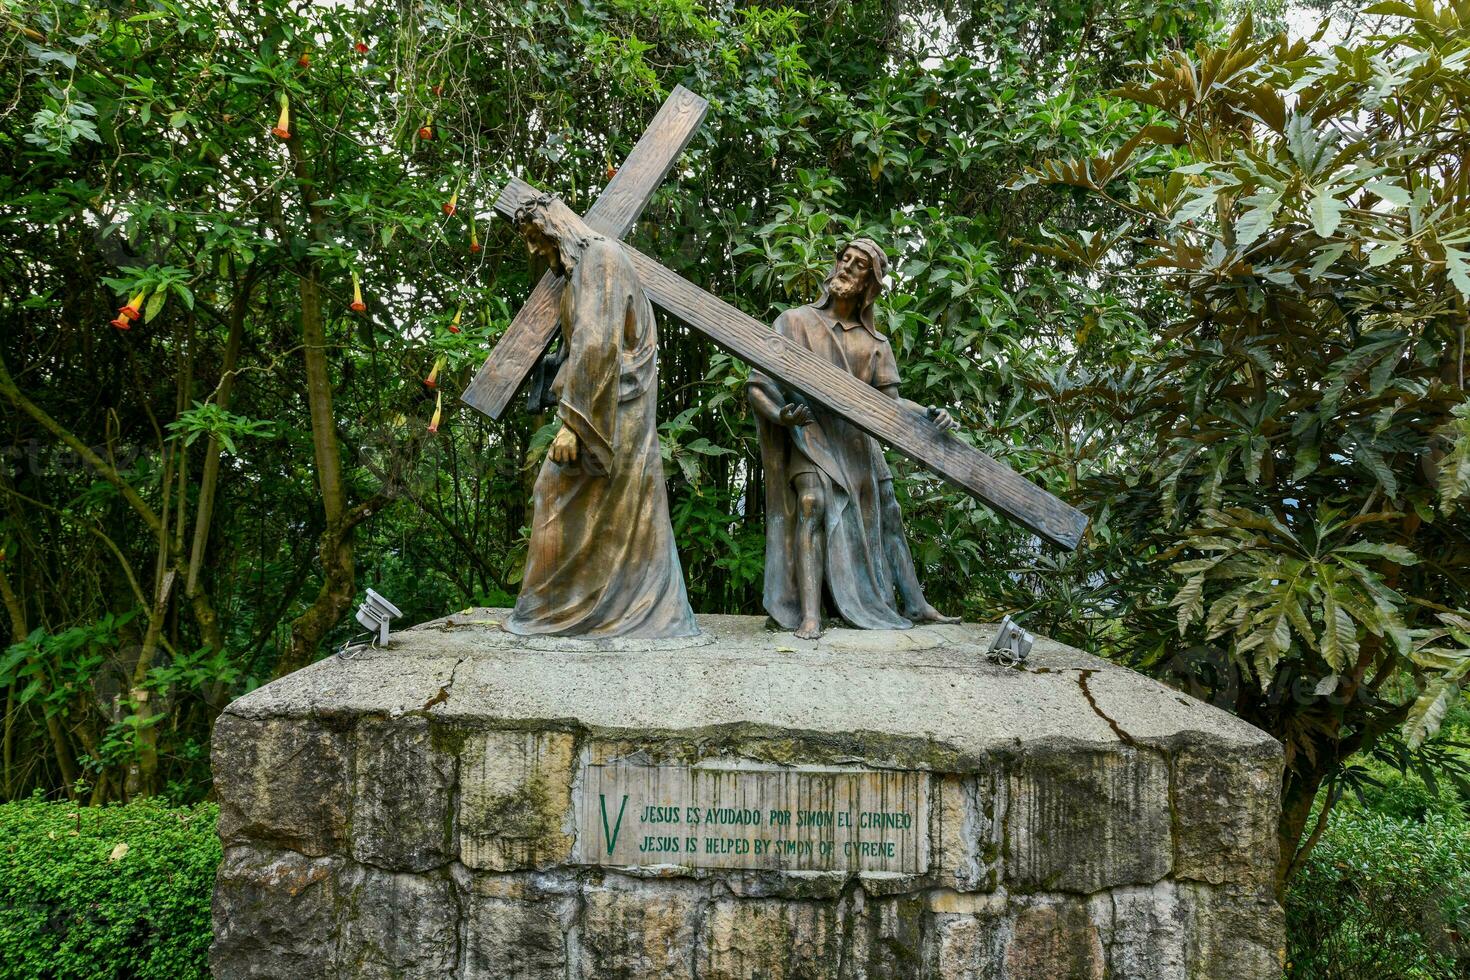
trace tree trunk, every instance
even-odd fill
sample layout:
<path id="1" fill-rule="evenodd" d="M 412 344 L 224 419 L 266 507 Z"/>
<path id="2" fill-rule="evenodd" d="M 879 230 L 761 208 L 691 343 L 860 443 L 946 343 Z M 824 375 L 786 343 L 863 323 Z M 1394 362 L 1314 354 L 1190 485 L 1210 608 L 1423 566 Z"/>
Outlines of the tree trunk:
<path id="1" fill-rule="evenodd" d="M 315 465 L 326 527 L 319 540 L 319 557 L 322 568 L 322 585 L 312 605 L 292 623 L 290 644 L 275 668 L 278 677 L 306 665 L 319 647 L 322 640 L 348 608 L 355 592 L 355 568 L 351 528 L 344 525 L 346 498 L 333 407 L 320 288 L 315 265 L 308 260 L 300 280 L 301 319 L 307 395 Z"/>
<path id="2" fill-rule="evenodd" d="M 348 610 L 355 594 L 354 527 L 387 503 L 381 495 L 361 505 L 349 515 L 334 415 L 318 265 L 308 253 L 298 264 L 303 352 L 315 464 L 326 527 L 320 539 L 319 553 L 322 569 L 323 583 L 313 604 L 291 624 L 289 643 L 275 666 L 275 675 L 281 676 L 305 665 L 315 654 L 324 638 Z M 302 204 L 308 218 L 308 231 L 314 242 L 325 242 L 325 214 L 316 202 L 322 195 L 302 154 L 301 140 L 295 138 L 287 143 Z"/>
<path id="3" fill-rule="evenodd" d="M 1303 838 L 1310 820 L 1317 793 L 1327 775 L 1327 769 L 1313 768 L 1306 771 L 1287 771 L 1283 781 L 1281 818 L 1278 827 L 1279 856 L 1276 877 L 1277 900 L 1283 900 L 1290 879 L 1305 858 L 1310 848 L 1303 848 Z"/>
<path id="4" fill-rule="evenodd" d="M 195 596 L 211 528 L 222 456 L 222 446 L 219 438 L 212 436 L 207 445 L 198 498 L 185 593 L 191 599 Z M 227 412 L 231 404 L 237 364 L 243 340 L 243 327 L 251 293 L 258 278 L 253 268 L 248 271 L 233 298 L 229 315 L 228 335 L 215 402 L 223 410 Z M 217 627 L 210 636 L 201 622 L 205 642 L 216 650 L 222 646 Z M 209 625 L 212 629 L 216 625 L 212 619 Z"/>
<path id="5" fill-rule="evenodd" d="M 3 790 L 5 800 L 15 799 L 12 779 L 14 764 L 14 725 L 17 708 L 15 704 L 16 684 L 12 683 L 8 687 L 3 726 Z M 3 598 L 10 621 L 12 642 L 19 643 L 27 637 L 28 631 L 24 608 L 12 587 L 4 569 L 0 567 L 0 594 Z"/>

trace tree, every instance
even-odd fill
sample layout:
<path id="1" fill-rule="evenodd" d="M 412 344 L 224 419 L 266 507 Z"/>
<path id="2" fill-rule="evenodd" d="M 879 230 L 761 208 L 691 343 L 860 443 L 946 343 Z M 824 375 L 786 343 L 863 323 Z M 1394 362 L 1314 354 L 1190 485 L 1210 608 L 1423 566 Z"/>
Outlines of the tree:
<path id="1" fill-rule="evenodd" d="M 1068 496 L 1113 464 L 1095 406 L 1036 402 L 1043 381 L 1108 366 L 1113 347 L 1066 348 L 1082 330 L 1124 347 L 1146 329 L 1132 295 L 1074 286 L 1011 243 L 1042 221 L 1064 231 L 1118 219 L 1115 204 L 1050 187 L 1009 195 L 1004 177 L 1048 154 L 1094 154 L 1115 143 L 1140 110 L 1097 95 L 1135 76 L 1131 63 L 1216 29 L 1210 2 L 702 5 L 686 0 L 346 5 L 150 0 L 129 5 L 10 3 L 0 24 L 0 50 L 12 98 L 0 106 L 0 365 L 5 474 L 0 480 L 0 594 L 6 605 L 3 793 L 76 792 L 99 802 L 159 791 L 186 798 L 207 792 L 208 725 L 228 697 L 327 652 L 352 635 L 350 608 L 365 583 L 389 595 L 413 622 L 469 605 L 509 602 L 523 561 L 530 482 L 552 430 L 522 412 L 495 424 L 455 409 L 456 396 L 531 286 L 523 246 L 490 211 L 491 193 L 513 171 L 585 210 L 676 81 L 712 98 L 711 117 L 631 238 L 667 265 L 765 319 L 812 296 L 840 237 L 872 233 L 897 261 L 885 315 L 913 398 L 952 405 L 978 443 Z M 739 396 L 746 369 L 672 323 L 661 324 L 662 433 L 681 557 L 698 611 L 757 612 L 763 537 L 755 431 Z M 1092 588 L 1093 558 L 1047 559 L 1003 520 L 898 461 L 911 533 L 934 600 L 978 619 L 1024 610 L 1032 624 L 1087 643 L 1110 629 Z M 141 294 L 136 319 L 114 313 Z"/>
<path id="2" fill-rule="evenodd" d="M 1159 660 L 1172 630 L 1201 644 L 1202 656 L 1181 666 L 1217 668 L 1211 692 L 1286 744 L 1279 882 L 1299 868 L 1352 775 L 1343 765 L 1354 754 L 1398 744 L 1420 751 L 1464 689 L 1470 670 L 1470 528 L 1463 509 L 1470 490 L 1470 406 L 1465 387 L 1465 341 L 1470 280 L 1470 176 L 1466 169 L 1470 4 L 1369 6 L 1379 32 L 1327 51 L 1280 36 L 1256 40 L 1248 17 L 1224 46 L 1175 52 L 1149 66 L 1149 78 L 1117 93 L 1152 112 L 1123 143 L 1094 158 L 1043 164 L 1018 182 L 1081 187 L 1128 212 L 1125 225 L 1102 234 L 1054 233 L 1038 251 L 1113 279 L 1153 274 L 1176 295 L 1176 313 L 1149 350 L 1128 398 L 1097 388 L 1150 453 L 1135 467 L 1097 481 L 1092 491 L 1106 506 L 1108 531 L 1153 560 L 1130 584 L 1132 639 Z M 1114 246 L 1143 242 L 1150 252 L 1140 271 L 1121 267 Z"/>

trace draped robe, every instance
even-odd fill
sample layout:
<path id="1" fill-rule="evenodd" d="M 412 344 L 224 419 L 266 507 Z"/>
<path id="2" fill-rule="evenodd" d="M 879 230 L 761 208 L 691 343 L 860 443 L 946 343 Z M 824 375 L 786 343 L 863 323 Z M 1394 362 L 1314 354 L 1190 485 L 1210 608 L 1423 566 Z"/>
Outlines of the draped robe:
<path id="1" fill-rule="evenodd" d="M 516 634 L 653 638 L 696 635 L 698 631 L 688 600 L 671 527 L 656 424 L 657 392 L 657 337 L 651 305 L 622 247 L 606 239 L 593 237 L 573 260 L 561 298 L 560 319 L 566 358 L 553 383 L 560 419 L 580 442 L 577 460 L 563 465 L 547 457 L 534 484 L 531 538 L 520 593 L 506 629 Z"/>
<path id="2" fill-rule="evenodd" d="M 797 581 L 798 502 L 794 478 L 801 473 L 816 473 L 824 496 L 825 562 L 823 573 L 825 591 L 841 617 L 854 627 L 869 629 L 907 629 L 913 624 L 898 611 L 893 561 L 912 561 L 906 549 L 891 555 L 885 549 L 884 503 L 893 494 L 892 474 L 878 442 L 835 413 L 818 404 L 809 405 L 815 421 L 807 425 L 788 427 L 757 419 L 765 480 L 766 552 L 763 600 L 767 612 L 783 629 L 796 630 L 802 618 Z M 889 341 L 864 323 L 840 323 L 819 306 L 808 305 L 787 310 L 775 322 L 774 331 L 872 386 L 882 388 L 899 384 L 897 365 Z M 749 384 L 762 389 L 779 406 L 791 400 L 771 377 L 753 370 Z"/>

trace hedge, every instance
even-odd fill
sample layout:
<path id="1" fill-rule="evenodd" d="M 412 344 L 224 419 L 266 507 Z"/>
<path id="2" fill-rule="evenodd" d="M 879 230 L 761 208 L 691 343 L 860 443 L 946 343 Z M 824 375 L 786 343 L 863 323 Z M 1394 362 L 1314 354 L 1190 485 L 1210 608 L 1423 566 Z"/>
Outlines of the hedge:
<path id="1" fill-rule="evenodd" d="M 177 809 L 157 802 L 90 808 L 34 799 L 0 805 L 0 978 L 88 978 L 125 978 L 181 980 L 209 977 L 207 957 L 211 934 L 210 898 L 222 850 L 215 835 L 217 808 L 209 804 Z"/>
<path id="2" fill-rule="evenodd" d="M 1327 831 L 1290 889 L 1287 901 L 1288 973 L 1294 980 L 1448 980 L 1470 976 L 1470 825 L 1461 802 L 1449 796 L 1436 797 L 1417 786 L 1400 786 L 1371 801 L 1372 811 L 1348 802 L 1333 813 Z"/>

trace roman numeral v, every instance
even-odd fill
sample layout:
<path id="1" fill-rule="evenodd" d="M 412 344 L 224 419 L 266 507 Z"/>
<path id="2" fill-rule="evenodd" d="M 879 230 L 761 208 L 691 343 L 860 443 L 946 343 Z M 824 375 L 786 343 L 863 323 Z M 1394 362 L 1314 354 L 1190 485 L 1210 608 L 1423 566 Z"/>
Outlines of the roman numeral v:
<path id="1" fill-rule="evenodd" d="M 607 843 L 607 852 L 609 857 L 613 852 L 628 799 L 628 795 L 624 794 L 617 818 L 613 826 L 609 830 L 607 808 L 605 795 L 599 794 L 601 813 L 605 839 Z"/>

